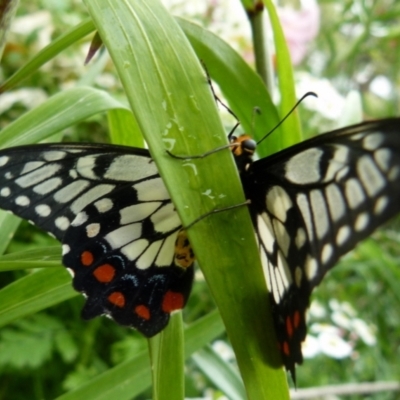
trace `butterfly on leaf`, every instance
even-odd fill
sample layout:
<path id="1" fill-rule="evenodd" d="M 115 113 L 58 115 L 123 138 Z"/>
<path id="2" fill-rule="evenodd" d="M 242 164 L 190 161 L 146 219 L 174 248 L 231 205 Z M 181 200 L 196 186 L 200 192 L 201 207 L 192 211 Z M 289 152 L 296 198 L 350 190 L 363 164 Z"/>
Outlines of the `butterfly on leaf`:
<path id="1" fill-rule="evenodd" d="M 185 307 L 192 286 L 195 256 L 170 197 L 147 150 L 112 145 L 60 144 L 30 145 L 0 150 L 0 207 L 32 222 L 53 235 L 62 242 L 62 262 L 73 275 L 73 287 L 87 297 L 82 314 L 86 320 L 104 314 L 112 317 L 119 324 L 135 328 L 149 338 L 167 326 L 171 312 Z M 306 337 L 305 313 L 310 301 L 311 292 L 342 255 L 353 248 L 379 226 L 400 211 L 400 117 L 363 123 L 327 133 L 288 148 L 273 155 L 253 162 L 256 143 L 247 135 L 231 138 L 232 150 L 240 175 L 251 216 L 272 308 L 276 334 L 284 365 L 294 375 L 295 364 L 302 362 L 301 343 Z"/>

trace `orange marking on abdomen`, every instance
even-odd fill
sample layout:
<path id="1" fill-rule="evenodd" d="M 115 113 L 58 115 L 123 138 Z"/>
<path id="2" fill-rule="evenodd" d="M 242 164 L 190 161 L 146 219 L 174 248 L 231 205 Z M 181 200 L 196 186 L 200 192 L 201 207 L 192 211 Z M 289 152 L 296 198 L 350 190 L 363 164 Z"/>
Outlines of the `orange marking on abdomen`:
<path id="1" fill-rule="evenodd" d="M 137 305 L 134 310 L 137 315 L 142 318 L 146 320 L 149 320 L 150 318 L 151 317 L 149 308 L 144 305 Z"/>
<path id="2" fill-rule="evenodd" d="M 171 313 L 173 311 L 181 309 L 184 307 L 184 298 L 182 294 L 177 292 L 169 291 L 165 294 L 165 295 L 163 299 L 162 306 L 162 310 L 167 313 Z"/>
<path id="3" fill-rule="evenodd" d="M 292 337 L 293 333 L 293 328 L 292 323 L 290 317 L 291 316 L 287 316 L 286 321 L 286 330 L 289 337 L 290 338 Z"/>
<path id="4" fill-rule="evenodd" d="M 94 259 L 93 255 L 92 253 L 88 251 L 84 251 L 81 255 L 81 261 L 82 265 L 86 266 L 90 266 L 93 263 Z"/>
<path id="5" fill-rule="evenodd" d="M 93 274 L 98 281 L 103 283 L 107 283 L 111 281 L 114 278 L 115 274 L 115 269 L 112 265 L 108 264 L 104 264 L 94 269 Z"/>
<path id="6" fill-rule="evenodd" d="M 189 267 L 194 263 L 195 257 L 193 253 L 192 249 L 185 230 L 181 230 L 178 234 L 175 244 L 175 253 L 174 262 L 176 266 L 180 267 L 185 269 Z"/>
<path id="7" fill-rule="evenodd" d="M 108 296 L 108 300 L 114 305 L 118 307 L 123 308 L 125 305 L 125 299 L 124 295 L 120 292 L 113 292 Z"/>

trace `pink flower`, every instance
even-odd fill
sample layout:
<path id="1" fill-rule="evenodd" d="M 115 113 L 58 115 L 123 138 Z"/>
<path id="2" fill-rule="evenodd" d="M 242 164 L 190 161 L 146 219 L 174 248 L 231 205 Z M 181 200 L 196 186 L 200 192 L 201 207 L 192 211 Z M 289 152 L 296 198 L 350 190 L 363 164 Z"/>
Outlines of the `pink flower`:
<path id="1" fill-rule="evenodd" d="M 298 65 L 303 59 L 307 53 L 308 43 L 312 41 L 317 35 L 319 31 L 320 21 L 320 10 L 316 0 L 302 0 L 302 7 L 299 11 L 289 7 L 281 8 L 278 11 L 283 29 L 288 45 L 292 59 L 293 65 Z"/>

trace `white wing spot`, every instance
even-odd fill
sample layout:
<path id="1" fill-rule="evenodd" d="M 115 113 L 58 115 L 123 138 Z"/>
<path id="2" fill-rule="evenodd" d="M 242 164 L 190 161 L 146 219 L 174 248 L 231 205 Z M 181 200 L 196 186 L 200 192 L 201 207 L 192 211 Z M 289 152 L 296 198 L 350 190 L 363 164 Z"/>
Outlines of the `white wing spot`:
<path id="1" fill-rule="evenodd" d="M 270 293 L 272 293 L 271 276 L 270 278 L 269 271 L 269 261 L 267 257 L 266 252 L 261 248 L 260 254 L 261 262 L 263 270 L 264 277 L 266 282 L 267 288 Z"/>
<path id="2" fill-rule="evenodd" d="M 329 210 L 330 215 L 333 221 L 337 221 L 345 215 L 345 203 L 342 194 L 340 190 L 336 184 L 329 184 L 325 189 L 325 193 Z"/>
<path id="3" fill-rule="evenodd" d="M 146 218 L 147 218 L 157 210 L 161 206 L 162 202 L 144 202 L 146 203 L 141 203 L 126 207 L 120 210 L 120 222 L 122 226 L 126 224 L 144 220 Z"/>
<path id="4" fill-rule="evenodd" d="M 9 157 L 7 156 L 1 156 L 0 159 L 0 167 L 4 166 L 9 161 Z"/>
<path id="5" fill-rule="evenodd" d="M 122 247 L 121 249 L 121 253 L 125 255 L 128 259 L 128 260 L 132 261 L 139 257 L 148 246 L 149 244 L 148 240 L 144 239 L 139 239 Z"/>
<path id="6" fill-rule="evenodd" d="M 136 180 L 139 175 L 142 179 L 153 175 L 157 175 L 158 173 L 156 165 L 147 158 L 142 157 L 134 155 L 121 155 L 113 160 L 113 161 L 104 175 L 104 178 L 109 179 L 120 181 L 125 181 L 132 182 Z"/>
<path id="7" fill-rule="evenodd" d="M 274 218 L 272 220 L 276 239 L 280 249 L 281 249 L 285 257 L 287 257 L 289 249 L 290 243 L 290 237 L 283 223 L 278 220 Z"/>
<path id="8" fill-rule="evenodd" d="M 314 224 L 316 231 L 317 236 L 320 240 L 325 236 L 328 231 L 329 226 L 328 213 L 326 207 L 325 201 L 323 196 L 322 191 L 315 189 L 310 192 L 310 200 L 313 217 Z"/>
<path id="9" fill-rule="evenodd" d="M 43 158 L 47 161 L 52 162 L 50 161 L 55 161 L 63 159 L 66 155 L 66 152 L 62 151 L 58 151 L 54 150 L 55 151 L 47 151 L 43 153 Z"/>
<path id="10" fill-rule="evenodd" d="M 57 228 L 63 231 L 64 231 L 68 228 L 70 224 L 69 219 L 64 216 L 62 216 L 55 219 L 55 224 Z"/>
<path id="11" fill-rule="evenodd" d="M 328 262 L 331 258 L 333 255 L 333 247 L 332 245 L 328 243 L 329 244 L 325 244 L 322 250 L 321 256 L 321 260 L 324 264 Z"/>
<path id="12" fill-rule="evenodd" d="M 15 200 L 15 202 L 17 205 L 25 207 L 29 205 L 30 203 L 30 201 L 28 197 L 26 196 L 18 196 Z"/>
<path id="13" fill-rule="evenodd" d="M 365 213 L 361 213 L 356 219 L 355 224 L 355 230 L 359 232 L 365 229 L 368 225 L 370 219 L 368 214 L 364 212 Z"/>
<path id="14" fill-rule="evenodd" d="M 344 244 L 350 236 L 351 232 L 351 230 L 349 226 L 342 226 L 338 231 L 336 235 L 336 244 L 340 246 Z"/>
<path id="15" fill-rule="evenodd" d="M 308 235 L 309 240 L 312 241 L 314 236 L 313 233 L 313 226 L 310 212 L 309 203 L 307 198 L 305 194 L 301 193 L 299 193 L 296 198 L 297 204 L 300 210 L 305 223 Z"/>
<path id="16" fill-rule="evenodd" d="M 162 240 L 158 240 L 158 241 L 152 243 L 140 257 L 137 261 L 136 263 L 136 267 L 140 269 L 146 269 L 148 268 L 155 263 L 155 260 L 160 248 L 162 244 Z"/>
<path id="17" fill-rule="evenodd" d="M 9 187 L 3 187 L 0 191 L 0 195 L 3 197 L 8 197 L 11 193 L 11 191 Z"/>
<path id="18" fill-rule="evenodd" d="M 86 222 L 88 220 L 88 216 L 86 212 L 82 211 L 77 214 L 75 218 L 72 222 L 71 225 L 75 227 L 80 226 Z"/>
<path id="19" fill-rule="evenodd" d="M 41 161 L 33 161 L 31 162 L 27 162 L 20 173 L 20 175 L 22 175 L 38 168 L 44 165 L 45 163 Z"/>
<path id="20" fill-rule="evenodd" d="M 266 198 L 266 205 L 269 212 L 277 217 L 281 222 L 285 222 L 287 217 L 287 211 L 294 206 L 291 199 L 285 190 L 280 186 L 273 186 L 268 192 Z"/>
<path id="21" fill-rule="evenodd" d="M 174 259 L 175 253 L 175 246 L 174 246 L 177 238 L 178 232 L 177 230 L 176 232 L 172 234 L 165 239 L 159 252 L 157 258 L 155 262 L 155 265 L 159 267 L 170 267 Z"/>
<path id="22" fill-rule="evenodd" d="M 383 143 L 384 139 L 384 138 L 383 134 L 376 132 L 378 133 L 373 133 L 368 135 L 363 139 L 363 143 L 362 143 L 365 150 L 367 150 L 371 151 L 375 150 Z"/>
<path id="23" fill-rule="evenodd" d="M 54 194 L 54 198 L 57 202 L 62 203 L 68 203 L 82 192 L 90 185 L 89 181 L 80 179 L 82 180 L 77 180 L 72 182 L 58 191 Z"/>
<path id="24" fill-rule="evenodd" d="M 117 249 L 137 239 L 141 236 L 142 232 L 142 223 L 135 223 L 133 224 L 125 225 L 109 233 L 105 236 L 105 240 L 109 243 L 112 249 Z M 174 250 L 174 246 L 172 244 L 172 251 Z"/>
<path id="25" fill-rule="evenodd" d="M 4 175 L 5 179 L 9 180 L 12 179 L 13 179 L 13 174 L 10 172 L 6 172 Z"/>
<path id="26" fill-rule="evenodd" d="M 103 199 L 96 201 L 94 204 L 99 213 L 105 213 L 113 208 L 113 202 L 111 199 L 107 198 L 103 198 Z"/>
<path id="27" fill-rule="evenodd" d="M 63 256 L 69 253 L 71 249 L 69 245 L 67 244 L 63 244 L 62 247 L 62 256 Z"/>
<path id="28" fill-rule="evenodd" d="M 293 282 L 291 272 L 288 265 L 286 258 L 282 255 L 282 253 L 278 251 L 277 258 L 277 263 L 278 269 L 280 272 L 285 289 L 288 289 L 289 287 L 292 283 Z"/>
<path id="29" fill-rule="evenodd" d="M 353 178 L 350 179 L 345 182 L 345 193 L 347 201 L 351 209 L 355 209 L 364 202 L 365 198 L 365 196 L 362 187 L 357 179 Z"/>
<path id="30" fill-rule="evenodd" d="M 336 176 L 336 181 L 339 182 L 343 179 L 347 177 L 349 173 L 350 169 L 348 166 L 344 166 L 340 171 L 339 170 Z"/>
<path id="31" fill-rule="evenodd" d="M 79 197 L 74 201 L 70 207 L 71 211 L 75 214 L 77 214 L 87 206 L 99 198 L 111 192 L 115 187 L 115 185 L 105 184 L 99 184 L 86 192 Z"/>
<path id="32" fill-rule="evenodd" d="M 300 249 L 302 248 L 306 241 L 306 234 L 303 228 L 299 227 L 297 231 L 295 242 L 297 248 Z"/>
<path id="33" fill-rule="evenodd" d="M 397 180 L 400 174 L 400 170 L 399 166 L 393 166 L 388 173 L 387 178 L 391 181 Z"/>
<path id="34" fill-rule="evenodd" d="M 321 180 L 321 173 L 320 162 L 323 155 L 323 151 L 318 148 L 312 148 L 304 151 L 294 156 L 287 161 L 285 168 L 285 175 L 288 180 L 296 184 L 304 184 L 315 183 Z"/>
<path id="35" fill-rule="evenodd" d="M 316 276 L 317 275 L 318 265 L 316 260 L 310 256 L 307 256 L 307 258 L 305 264 L 305 271 L 307 278 L 309 281 L 313 280 Z"/>
<path id="36" fill-rule="evenodd" d="M 93 224 L 88 224 L 86 227 L 86 231 L 87 237 L 91 238 L 95 237 L 99 234 L 101 226 L 99 223 L 91 223 Z"/>
<path id="37" fill-rule="evenodd" d="M 15 180 L 15 183 L 21 187 L 24 188 L 32 186 L 44 181 L 53 176 L 61 169 L 61 165 L 55 163 L 53 164 L 49 164 L 35 170 L 29 173 L 22 176 Z"/>
<path id="38" fill-rule="evenodd" d="M 257 226 L 259 235 L 263 245 L 268 252 L 268 253 L 272 254 L 275 241 L 275 239 L 271 232 L 273 232 L 272 225 L 271 221 L 268 215 L 265 212 L 260 215 L 257 216 Z"/>
<path id="39" fill-rule="evenodd" d="M 41 217 L 46 217 L 50 215 L 51 213 L 51 209 L 48 205 L 44 204 L 39 204 L 41 205 L 37 205 L 35 208 L 36 213 Z"/>
<path id="40" fill-rule="evenodd" d="M 364 156 L 359 158 L 357 164 L 357 171 L 361 181 L 369 196 L 372 197 L 381 191 L 385 186 L 385 179 L 384 177 L 375 164 L 370 156 Z"/>
<path id="41" fill-rule="evenodd" d="M 157 178 L 146 180 L 132 186 L 137 191 L 138 201 L 149 201 L 166 200 L 170 199 L 169 194 L 161 178 L 157 176 Z"/>
<path id="42" fill-rule="evenodd" d="M 334 179 L 337 175 L 347 164 L 349 156 L 350 151 L 348 147 L 341 145 L 336 145 L 335 150 L 332 157 L 329 161 L 325 175 L 323 181 L 328 182 Z"/>
<path id="43" fill-rule="evenodd" d="M 374 214 L 380 214 L 385 210 L 389 203 L 389 200 L 387 196 L 380 196 L 376 201 L 374 207 L 374 211 L 373 209 Z"/>
<path id="44" fill-rule="evenodd" d="M 387 172 L 389 170 L 391 157 L 392 154 L 389 148 L 382 148 L 377 150 L 373 153 L 374 159 L 378 166 L 383 172 Z"/>
<path id="45" fill-rule="evenodd" d="M 57 177 L 55 177 L 47 180 L 33 187 L 33 191 L 38 194 L 40 195 L 44 195 L 49 193 L 61 186 L 63 182 L 61 178 Z"/>
<path id="46" fill-rule="evenodd" d="M 171 231 L 181 226 L 181 222 L 177 213 L 174 208 L 174 206 L 172 203 L 168 203 L 156 211 L 150 218 L 153 224 L 156 231 L 163 233 Z"/>

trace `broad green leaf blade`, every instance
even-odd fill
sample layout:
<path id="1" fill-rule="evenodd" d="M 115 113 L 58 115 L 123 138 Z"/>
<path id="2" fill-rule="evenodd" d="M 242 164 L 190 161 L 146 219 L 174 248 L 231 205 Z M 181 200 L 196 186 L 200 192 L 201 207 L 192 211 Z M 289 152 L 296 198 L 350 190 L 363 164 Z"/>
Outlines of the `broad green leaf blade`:
<path id="1" fill-rule="evenodd" d="M 289 51 L 275 7 L 271 0 L 264 0 L 273 29 L 276 54 L 277 73 L 279 85 L 279 91 L 281 96 L 280 113 L 281 119 L 284 118 L 297 102 L 292 64 Z M 282 148 L 288 147 L 301 141 L 302 137 L 298 110 L 295 110 L 282 125 L 283 136 L 282 137 Z"/>
<path id="2" fill-rule="evenodd" d="M 144 146 L 144 142 L 143 137 L 137 122 L 131 112 L 131 111 L 119 109 L 109 110 L 108 114 L 109 136 L 112 143 L 123 145 L 129 145 L 134 147 L 143 148 Z"/>
<path id="3" fill-rule="evenodd" d="M 70 276 L 64 268 L 47 268 L 26 276 L 0 290 L 0 326 L 3 326 L 19 318 L 44 309 L 73 297 L 79 294 L 72 289 Z"/>
<path id="4" fill-rule="evenodd" d="M 85 3 L 115 64 L 136 118 L 182 220 L 185 225 L 211 210 L 242 203 L 244 199 L 237 172 L 229 151 L 216 153 L 204 160 L 177 161 L 166 154 L 167 147 L 176 154 L 200 154 L 227 142 L 216 110 L 214 101 L 200 65 L 182 32 L 157 0 L 115 1 L 86 0 Z M 249 215 L 245 207 L 210 216 L 191 227 L 188 233 L 196 255 L 225 322 L 228 334 L 234 347 L 249 399 L 286 398 L 279 392 L 286 389 L 286 378 L 281 366 L 271 319 L 269 315 L 265 284 Z"/>
<path id="5" fill-rule="evenodd" d="M 195 24 L 179 18 L 178 22 L 190 41 L 198 57 L 203 61 L 213 80 L 217 82 L 229 103 L 229 105 L 238 117 L 245 130 L 259 140 L 279 124 L 280 120 L 278 113 L 262 80 L 235 51 L 225 42 L 215 35 Z M 260 144 L 258 152 L 263 155 L 272 154 L 281 149 L 280 140 L 272 141 L 268 140 Z M 279 127 L 272 136 L 279 138 L 283 136 Z M 253 118 L 255 106 L 261 112 Z"/>
<path id="6" fill-rule="evenodd" d="M 172 313 L 168 326 L 161 333 L 150 339 L 150 353 L 152 362 L 153 388 L 153 400 L 179 400 L 184 398 L 184 355 L 183 334 L 182 311 Z"/>
<path id="7" fill-rule="evenodd" d="M 19 145 L 38 142 L 47 138 L 53 134 L 93 115 L 98 113 L 117 108 L 126 110 L 126 106 L 114 99 L 105 92 L 88 87 L 79 87 L 70 90 L 66 90 L 50 98 L 44 103 L 34 109 L 29 111 L 17 120 L 2 130 L 0 134 L 0 146 L 5 146 L 9 147 Z"/>
<path id="8" fill-rule="evenodd" d="M 150 386 L 151 382 L 150 378 L 151 374 L 149 360 L 147 351 L 143 351 L 130 360 L 124 362 L 91 380 L 81 387 L 75 390 L 58 397 L 57 400 L 107 400 L 111 399 L 126 400 L 132 399 Z M 224 329 L 221 319 L 218 313 L 215 311 L 198 320 L 185 330 L 185 353 L 187 358 L 193 353 L 223 333 Z"/>
<path id="9" fill-rule="evenodd" d="M 218 388 L 231 400 L 243 400 L 246 396 L 244 387 L 239 375 L 228 362 L 224 361 L 215 353 L 213 349 L 208 346 L 192 355 L 192 358 L 200 369 L 214 384 Z"/>
<path id="10" fill-rule="evenodd" d="M 10 89 L 35 72 L 43 65 L 54 58 L 54 57 L 74 43 L 80 40 L 94 30 L 94 26 L 92 20 L 86 20 L 81 23 L 55 40 L 53 40 L 50 44 L 40 51 L 28 62 L 3 83 L 0 87 L 0 93 Z"/>
<path id="11" fill-rule="evenodd" d="M 15 231 L 21 222 L 20 218 L 10 214 L 3 210 L 0 210 L 0 254 L 4 253 L 13 237 Z"/>

